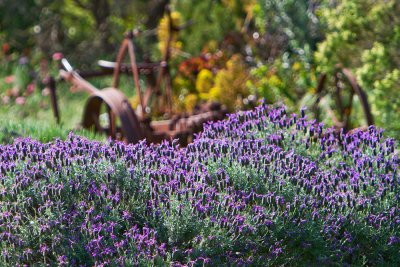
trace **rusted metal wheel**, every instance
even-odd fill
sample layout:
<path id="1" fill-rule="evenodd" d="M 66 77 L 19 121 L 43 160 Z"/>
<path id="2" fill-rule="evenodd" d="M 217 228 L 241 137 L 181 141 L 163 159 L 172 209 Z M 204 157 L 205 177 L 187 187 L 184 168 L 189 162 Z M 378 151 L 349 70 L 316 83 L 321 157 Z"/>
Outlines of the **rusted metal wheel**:
<path id="1" fill-rule="evenodd" d="M 359 98 L 363 111 L 365 120 L 367 125 L 373 125 L 373 118 L 366 94 L 357 81 L 356 78 L 349 69 L 337 66 L 336 71 L 334 75 L 334 85 L 335 89 L 334 96 L 339 117 L 337 117 L 331 112 L 330 112 L 335 125 L 338 128 L 343 128 L 346 130 L 350 130 L 351 126 L 350 117 L 352 112 L 353 104 L 353 99 L 355 95 Z M 319 78 L 317 89 L 317 98 L 314 104 L 314 112 L 318 121 L 319 119 L 320 111 L 319 104 L 322 96 L 326 94 L 325 89 L 326 91 L 327 75 L 323 73 Z M 350 90 L 346 92 L 349 95 L 347 100 L 349 104 L 344 105 L 344 84 L 347 84 Z"/>
<path id="2" fill-rule="evenodd" d="M 135 143 L 144 138 L 140 125 L 140 123 L 124 94 L 115 88 L 105 88 L 107 89 L 100 90 L 92 94 L 88 99 L 85 107 L 82 125 L 84 128 L 93 129 L 97 132 L 106 134 L 114 139 L 124 140 L 129 143 Z M 109 122 L 105 126 L 102 125 L 100 117 L 103 116 L 102 112 L 105 112 Z"/>

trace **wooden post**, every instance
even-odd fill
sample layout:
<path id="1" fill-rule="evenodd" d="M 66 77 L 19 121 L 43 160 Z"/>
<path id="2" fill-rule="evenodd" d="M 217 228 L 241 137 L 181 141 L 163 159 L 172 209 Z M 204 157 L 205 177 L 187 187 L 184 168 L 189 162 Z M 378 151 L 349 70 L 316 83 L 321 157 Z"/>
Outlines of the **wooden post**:
<path id="1" fill-rule="evenodd" d="M 43 82 L 49 90 L 51 103 L 54 117 L 55 117 L 57 125 L 58 124 L 60 124 L 60 115 L 59 111 L 57 98 L 56 91 L 56 83 L 54 78 L 50 76 L 47 76 L 43 81 Z"/>

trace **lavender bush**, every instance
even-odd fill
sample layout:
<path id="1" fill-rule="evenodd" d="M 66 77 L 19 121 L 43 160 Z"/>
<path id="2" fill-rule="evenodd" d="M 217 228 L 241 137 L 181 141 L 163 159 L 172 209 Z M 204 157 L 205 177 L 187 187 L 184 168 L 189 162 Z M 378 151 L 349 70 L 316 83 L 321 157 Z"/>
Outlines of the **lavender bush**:
<path id="1" fill-rule="evenodd" d="M 32 265 L 67 266 L 168 266 L 195 266 L 336 265 L 400 265 L 399 159 L 394 139 L 383 139 L 382 130 L 370 126 L 367 131 L 357 131 L 351 134 L 336 133 L 333 129 L 324 129 L 322 124 L 308 120 L 303 109 L 300 116 L 287 114 L 284 107 L 276 108 L 261 106 L 254 110 L 230 115 L 227 120 L 206 125 L 205 130 L 187 148 L 179 148 L 174 142 L 148 146 L 144 141 L 133 146 L 110 141 L 106 144 L 70 135 L 67 141 L 56 140 L 50 143 L 42 143 L 29 139 L 18 139 L 11 145 L 0 145 L 0 231 L 1 265 L 16 266 Z"/>

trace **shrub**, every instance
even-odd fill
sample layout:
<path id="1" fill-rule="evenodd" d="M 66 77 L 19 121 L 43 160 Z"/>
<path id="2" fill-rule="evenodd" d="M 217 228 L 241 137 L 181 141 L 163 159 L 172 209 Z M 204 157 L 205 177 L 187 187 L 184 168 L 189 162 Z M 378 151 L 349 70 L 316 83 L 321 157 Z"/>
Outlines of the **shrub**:
<path id="1" fill-rule="evenodd" d="M 372 1 L 344 0 L 335 2 L 327 1 L 319 10 L 321 20 L 326 26 L 326 37 L 324 41 L 318 44 L 318 50 L 315 55 L 319 70 L 326 72 L 332 72 L 336 64 L 340 64 L 353 70 L 356 75 L 357 80 L 366 92 L 377 126 L 383 126 L 398 139 L 400 115 L 399 73 L 398 68 L 400 61 L 398 53 L 400 30 L 400 1 Z"/>
<path id="2" fill-rule="evenodd" d="M 381 130 L 371 126 L 367 131 L 356 131 L 349 134 L 337 133 L 314 121 L 308 121 L 303 109 L 300 116 L 287 114 L 284 107 L 275 108 L 260 106 L 254 110 L 230 115 L 227 120 L 208 124 L 194 142 L 185 148 L 179 148 L 175 142 L 148 146 L 144 141 L 133 146 L 111 141 L 105 144 L 70 135 L 67 141 L 55 140 L 50 143 L 43 143 L 30 139 L 18 139 L 13 144 L 0 146 L 0 233 L 1 265 L 66 265 L 70 266 L 163 265 L 251 265 L 255 266 L 276 265 L 398 265 L 400 244 L 399 227 L 400 218 L 399 199 L 399 160 L 394 140 L 384 138 Z"/>

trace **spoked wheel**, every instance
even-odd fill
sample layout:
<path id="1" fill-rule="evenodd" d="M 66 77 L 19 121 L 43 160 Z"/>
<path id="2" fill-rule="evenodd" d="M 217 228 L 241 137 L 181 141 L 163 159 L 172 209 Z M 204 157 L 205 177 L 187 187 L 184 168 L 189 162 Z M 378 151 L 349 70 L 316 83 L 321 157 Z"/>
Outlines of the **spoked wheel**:
<path id="1" fill-rule="evenodd" d="M 333 78 L 334 88 L 333 97 L 335 100 L 334 109 L 337 112 L 333 112 L 333 109 L 328 109 L 328 113 L 332 119 L 337 128 L 343 128 L 346 130 L 351 130 L 351 124 L 350 119 L 353 108 L 353 100 L 354 96 L 357 96 L 361 104 L 366 124 L 371 126 L 373 123 L 373 119 L 367 97 L 365 93 L 350 70 L 346 68 L 340 68 L 339 66 Z M 326 74 L 322 74 L 319 79 L 317 90 L 317 98 L 313 108 L 318 121 L 321 112 L 319 107 L 322 97 L 327 94 L 328 88 L 326 88 L 327 78 L 328 78 Z"/>
<path id="2" fill-rule="evenodd" d="M 135 143 L 144 138 L 138 118 L 125 97 L 120 91 L 114 88 L 107 88 L 96 92 L 91 95 L 86 103 L 82 125 L 85 129 L 94 129 L 96 132 L 104 134 L 118 140 L 123 140 L 129 143 Z"/>

